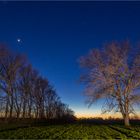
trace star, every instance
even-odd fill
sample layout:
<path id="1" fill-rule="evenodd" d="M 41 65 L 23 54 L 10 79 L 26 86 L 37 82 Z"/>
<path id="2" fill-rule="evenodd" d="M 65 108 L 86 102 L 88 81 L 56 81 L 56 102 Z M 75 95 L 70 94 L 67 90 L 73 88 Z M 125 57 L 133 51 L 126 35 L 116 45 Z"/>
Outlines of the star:
<path id="1" fill-rule="evenodd" d="M 17 42 L 20 43 L 21 41 L 21 39 L 19 38 L 17 38 Z"/>

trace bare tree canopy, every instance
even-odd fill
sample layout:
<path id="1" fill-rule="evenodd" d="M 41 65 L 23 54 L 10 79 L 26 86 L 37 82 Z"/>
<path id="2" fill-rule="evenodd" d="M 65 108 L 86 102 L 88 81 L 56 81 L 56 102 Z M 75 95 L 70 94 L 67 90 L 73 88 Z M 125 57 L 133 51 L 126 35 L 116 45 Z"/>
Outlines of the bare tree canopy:
<path id="1" fill-rule="evenodd" d="M 113 110 L 117 111 L 121 113 L 124 119 L 125 125 L 129 126 L 129 115 L 134 112 L 134 105 L 140 102 L 140 92 L 139 94 L 138 90 L 140 87 L 140 52 L 138 48 L 134 55 L 131 50 L 132 47 L 131 44 L 127 41 L 119 43 L 120 42 L 113 42 L 106 45 L 101 49 L 95 49 L 91 50 L 89 54 L 86 56 L 80 58 L 80 65 L 85 68 L 85 73 L 81 76 L 81 80 L 83 81 L 86 86 L 86 94 L 88 98 L 88 101 L 89 105 L 90 105 L 99 99 L 105 99 L 105 104 L 103 108 L 103 112 L 109 112 Z"/>

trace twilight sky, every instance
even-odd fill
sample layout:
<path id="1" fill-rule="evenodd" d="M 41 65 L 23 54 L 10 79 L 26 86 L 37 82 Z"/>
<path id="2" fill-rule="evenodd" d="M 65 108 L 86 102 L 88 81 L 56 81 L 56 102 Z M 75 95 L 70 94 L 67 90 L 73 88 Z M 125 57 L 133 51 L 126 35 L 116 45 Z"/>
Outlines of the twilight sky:
<path id="1" fill-rule="evenodd" d="M 4 1 L 0 3 L 0 43 L 6 43 L 12 50 L 26 54 L 33 65 L 43 76 L 48 78 L 55 88 L 62 101 L 70 106 L 75 112 L 77 116 L 91 116 L 100 115 L 100 110 L 102 101 L 98 102 L 89 109 L 85 103 L 85 98 L 83 94 L 84 88 L 78 81 L 80 76 L 81 70 L 77 61 L 79 57 L 88 53 L 91 48 L 101 48 L 103 43 L 109 42 L 113 40 L 119 40 L 117 41 L 128 39 L 132 42 L 137 43 L 140 39 L 140 2 L 71 2 L 55 2 L 57 1 L 49 2 L 10 2 Z M 17 39 L 21 39 L 20 41 Z"/>

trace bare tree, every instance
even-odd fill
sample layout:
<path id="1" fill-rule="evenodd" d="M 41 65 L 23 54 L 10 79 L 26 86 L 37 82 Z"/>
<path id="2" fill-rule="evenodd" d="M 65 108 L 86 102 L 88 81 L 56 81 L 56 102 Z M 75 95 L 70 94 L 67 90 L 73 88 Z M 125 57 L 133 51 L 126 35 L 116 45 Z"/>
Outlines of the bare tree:
<path id="1" fill-rule="evenodd" d="M 121 43 L 115 42 L 105 45 L 105 47 L 100 50 L 98 49 L 93 49 L 87 56 L 83 57 L 81 57 L 80 62 L 81 66 L 85 68 L 85 73 L 81 78 L 81 79 L 86 85 L 86 94 L 88 98 L 87 102 L 88 100 L 89 105 L 102 98 L 105 99 L 105 105 L 103 105 L 103 112 L 107 112 L 111 111 L 115 108 L 115 111 L 121 112 L 124 122 L 126 126 L 129 126 L 129 116 L 131 113 L 135 113 L 134 110 L 134 104 L 137 104 L 140 100 L 140 95 L 137 91 L 140 87 L 140 53 L 139 49 L 135 55 L 131 53 L 131 46 L 129 42 L 126 41 Z"/>
<path id="2" fill-rule="evenodd" d="M 56 118 L 56 110 L 57 104 L 60 100 L 60 99 L 56 93 L 56 92 L 53 88 L 53 87 L 49 85 L 49 87 L 45 95 L 45 102 L 46 116 L 48 119 L 55 118 Z"/>
<path id="3" fill-rule="evenodd" d="M 7 118 L 7 114 L 9 109 L 9 117 L 12 118 L 13 111 L 14 107 L 14 103 L 15 97 L 14 99 L 14 94 L 16 91 L 16 87 L 17 75 L 19 70 L 24 64 L 24 57 L 20 55 L 16 55 L 14 54 L 9 50 L 5 47 L 1 46 L 0 47 L 0 53 L 1 51 L 0 60 L 0 65 L 1 73 L 0 75 L 1 85 L 0 85 L 2 90 L 6 93 L 6 103 L 7 101 L 6 105 L 5 114 L 5 118 Z"/>
<path id="4" fill-rule="evenodd" d="M 39 76 L 36 80 L 36 85 L 34 95 L 34 99 L 36 110 L 36 118 L 41 118 L 39 119 L 44 118 L 45 118 L 45 95 L 47 91 L 49 84 L 48 85 L 48 80 L 44 79 L 43 78 Z"/>
<path id="5" fill-rule="evenodd" d="M 28 65 L 23 67 L 20 71 L 19 86 L 19 91 L 21 94 L 22 110 L 22 118 L 25 119 L 23 118 L 27 117 L 31 118 L 32 107 L 33 101 L 33 94 L 35 90 L 35 82 L 37 75 L 37 71 L 34 70 L 30 64 Z"/>

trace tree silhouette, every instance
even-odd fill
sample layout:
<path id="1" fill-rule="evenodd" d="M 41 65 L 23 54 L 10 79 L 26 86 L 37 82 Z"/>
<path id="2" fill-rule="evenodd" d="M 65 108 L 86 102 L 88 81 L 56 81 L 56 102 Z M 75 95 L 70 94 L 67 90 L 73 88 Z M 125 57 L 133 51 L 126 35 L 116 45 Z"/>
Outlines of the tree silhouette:
<path id="1" fill-rule="evenodd" d="M 140 95 L 139 92 L 135 92 L 140 88 L 140 51 L 138 50 L 135 54 L 135 55 L 131 53 L 131 47 L 130 42 L 126 41 L 121 43 L 115 42 L 108 44 L 102 49 L 101 50 L 97 49 L 93 49 L 87 56 L 83 57 L 81 57 L 80 62 L 81 66 L 85 68 L 85 72 L 81 79 L 86 85 L 86 94 L 88 98 L 88 102 L 90 106 L 93 103 L 97 100 L 102 98 L 105 99 L 105 103 L 103 106 L 103 113 L 111 111 L 115 108 L 115 111 L 121 112 L 122 116 L 123 116 L 125 125 L 128 126 L 129 124 L 129 115 L 134 112 L 134 104 L 139 103 L 140 99 Z"/>
<path id="2" fill-rule="evenodd" d="M 14 118 L 18 119 L 20 118 L 24 119 L 28 118 L 45 119 L 54 119 L 61 118 L 64 116 L 68 115 L 72 117 L 74 116 L 74 112 L 71 111 L 66 104 L 62 103 L 59 97 L 53 87 L 52 87 L 47 79 L 40 76 L 38 71 L 33 68 L 31 64 L 29 64 L 26 57 L 20 54 L 16 54 L 14 53 L 5 46 L 4 45 L 0 45 L 0 106 L 0 112 L 1 116 L 5 118 L 5 120 Z"/>

